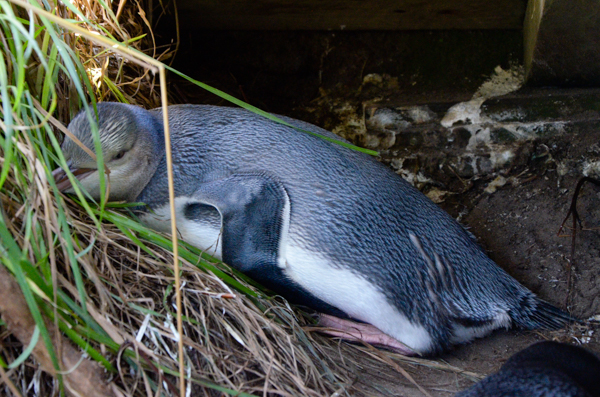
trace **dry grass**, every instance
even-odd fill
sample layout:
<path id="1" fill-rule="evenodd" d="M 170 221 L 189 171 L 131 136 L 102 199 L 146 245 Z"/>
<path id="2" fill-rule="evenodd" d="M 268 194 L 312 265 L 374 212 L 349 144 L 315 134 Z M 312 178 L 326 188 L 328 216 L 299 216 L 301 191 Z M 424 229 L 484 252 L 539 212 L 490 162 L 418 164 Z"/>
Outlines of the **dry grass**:
<path id="1" fill-rule="evenodd" d="M 123 101 L 149 108 L 159 107 L 161 102 L 158 88 L 158 77 L 149 71 L 106 49 L 70 32 L 67 42 L 74 46 L 81 61 L 84 66 L 95 89 L 92 94 L 97 101 Z M 109 12 L 99 1 L 79 0 L 72 2 L 85 16 L 89 22 L 88 29 L 125 44 L 144 53 L 161 62 L 168 62 L 174 55 L 174 46 L 161 49 L 156 48 L 155 42 L 151 26 L 143 7 L 144 2 L 133 2 L 121 1 L 113 7 L 114 13 Z M 64 9 L 64 18 L 75 18 L 73 14 Z"/>
<path id="2" fill-rule="evenodd" d="M 213 274 L 198 270 L 194 264 L 183 261 L 184 340 L 186 356 L 186 367 L 194 381 L 193 390 L 211 395 L 210 388 L 203 387 L 203 382 L 217 384 L 229 389 L 257 394 L 318 396 L 332 393 L 349 380 L 336 377 L 328 366 L 335 365 L 329 357 L 315 350 L 310 336 L 302 331 L 292 311 L 280 300 L 260 300 L 262 311 L 245 295 L 230 288 L 219 278 Z M 176 368 L 176 342 L 174 336 L 174 297 L 171 253 L 166 249 L 148 244 L 151 255 L 143 251 L 114 225 L 104 224 L 99 232 L 77 205 L 71 203 L 68 207 L 73 228 L 77 233 L 80 246 L 93 246 L 80 260 L 87 276 L 86 289 L 88 310 L 114 341 L 121 345 L 127 343 L 145 353 L 145 358 L 136 360 L 142 368 L 147 360 L 172 371 Z M 76 296 L 76 286 L 68 267 L 59 269 L 59 284 Z M 128 393 L 135 396 L 133 384 L 143 391 L 144 387 L 138 372 L 133 379 L 123 367 L 119 372 L 124 385 L 132 388 Z M 149 368 L 149 378 L 157 377 Z M 58 252 L 58 263 L 65 263 Z M 345 373 L 335 368 L 336 373 Z"/>

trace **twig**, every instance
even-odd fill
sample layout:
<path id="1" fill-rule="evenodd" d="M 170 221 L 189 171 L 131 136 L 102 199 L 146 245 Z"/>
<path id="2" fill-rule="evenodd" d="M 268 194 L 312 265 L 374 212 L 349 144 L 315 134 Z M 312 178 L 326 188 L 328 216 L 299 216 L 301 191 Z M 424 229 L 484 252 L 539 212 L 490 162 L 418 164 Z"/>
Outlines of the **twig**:
<path id="1" fill-rule="evenodd" d="M 571 260 L 567 266 L 567 294 L 565 300 L 565 309 L 567 309 L 571 292 L 571 282 L 572 268 L 575 262 L 575 249 L 577 229 L 577 222 L 583 231 L 583 226 L 576 207 L 580 191 L 585 182 L 590 182 L 600 187 L 600 180 L 589 177 L 583 177 L 578 181 L 572 198 L 570 208 L 559 229 L 556 235 L 560 235 L 568 218 L 572 215 L 572 224 L 571 247 Z"/>

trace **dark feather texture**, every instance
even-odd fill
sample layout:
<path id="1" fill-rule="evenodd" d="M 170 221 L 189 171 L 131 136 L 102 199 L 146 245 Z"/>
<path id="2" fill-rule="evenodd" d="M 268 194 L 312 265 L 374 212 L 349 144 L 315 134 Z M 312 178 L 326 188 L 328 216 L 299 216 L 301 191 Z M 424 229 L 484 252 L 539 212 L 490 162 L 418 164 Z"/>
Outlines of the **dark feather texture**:
<path id="1" fill-rule="evenodd" d="M 457 394 L 456 397 L 600 397 L 600 360 L 593 354 L 580 347 L 554 342 L 541 342 L 533 345 L 512 356 L 498 372 L 490 376 L 468 389 Z"/>

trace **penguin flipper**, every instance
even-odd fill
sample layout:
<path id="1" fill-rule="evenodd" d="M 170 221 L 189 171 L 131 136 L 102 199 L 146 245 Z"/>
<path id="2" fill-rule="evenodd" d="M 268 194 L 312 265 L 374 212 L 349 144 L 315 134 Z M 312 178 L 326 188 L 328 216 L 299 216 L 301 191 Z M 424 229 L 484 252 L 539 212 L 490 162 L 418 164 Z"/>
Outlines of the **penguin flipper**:
<path id="1" fill-rule="evenodd" d="M 262 173 L 238 173 L 227 177 L 202 184 L 193 195 L 193 199 L 197 200 L 202 204 L 207 204 L 216 208 L 221 215 L 222 231 L 223 261 L 243 272 L 248 273 L 256 271 L 256 267 L 274 267 L 285 268 L 284 258 L 280 254 L 285 243 L 289 221 L 290 205 L 289 198 L 282 184 L 274 178 Z"/>
<path id="2" fill-rule="evenodd" d="M 193 198 L 201 204 L 213 206 L 217 209 L 221 216 L 222 227 L 221 236 L 222 258 L 224 262 L 246 274 L 266 287 L 287 298 L 290 302 L 306 306 L 318 311 L 340 317 L 347 318 L 345 313 L 317 298 L 288 277 L 285 272 L 286 266 L 285 248 L 287 243 L 291 206 L 290 200 L 284 185 L 276 178 L 264 172 L 250 172 L 246 173 L 236 173 L 224 178 L 204 183 L 194 193 Z"/>

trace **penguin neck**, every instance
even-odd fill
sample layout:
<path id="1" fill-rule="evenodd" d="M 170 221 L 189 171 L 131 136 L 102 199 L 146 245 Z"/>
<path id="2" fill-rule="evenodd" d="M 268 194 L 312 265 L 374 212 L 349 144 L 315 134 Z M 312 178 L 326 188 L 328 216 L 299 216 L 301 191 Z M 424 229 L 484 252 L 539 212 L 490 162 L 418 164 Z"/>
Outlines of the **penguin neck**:
<path id="1" fill-rule="evenodd" d="M 140 138 L 144 140 L 142 143 L 146 155 L 145 164 L 140 171 L 139 183 L 132 187 L 128 201 L 132 202 L 139 201 L 143 198 L 144 194 L 154 177 L 157 171 L 166 160 L 164 134 L 162 123 L 156 115 L 145 110 L 139 109 L 144 114 L 137 114 L 137 126 L 142 133 Z"/>

